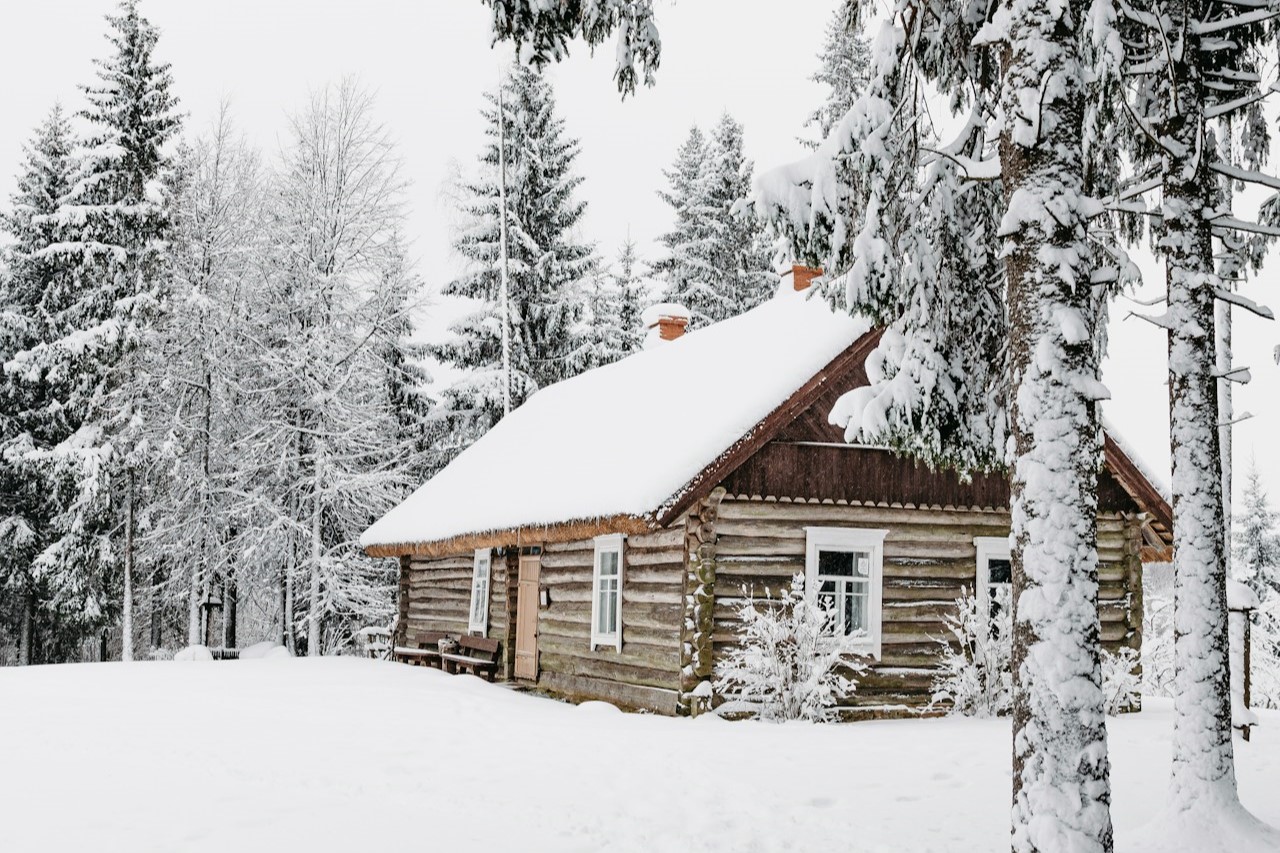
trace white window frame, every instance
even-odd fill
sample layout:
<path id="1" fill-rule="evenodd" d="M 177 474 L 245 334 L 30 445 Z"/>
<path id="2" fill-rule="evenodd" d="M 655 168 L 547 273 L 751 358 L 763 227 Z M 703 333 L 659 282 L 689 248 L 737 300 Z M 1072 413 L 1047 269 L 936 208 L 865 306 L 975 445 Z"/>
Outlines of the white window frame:
<path id="1" fill-rule="evenodd" d="M 995 559 L 1011 560 L 1012 545 L 1010 536 L 1003 537 L 975 537 L 973 541 L 976 549 L 976 587 L 975 594 L 979 603 L 980 612 L 986 618 L 990 618 L 990 598 L 989 594 L 990 578 L 990 560 Z"/>
<path id="2" fill-rule="evenodd" d="M 821 550 L 852 551 L 866 551 L 870 556 L 871 565 L 868 600 L 868 636 L 855 644 L 855 650 L 868 654 L 878 660 L 882 655 L 883 589 L 883 563 L 884 541 L 888 531 L 884 529 L 848 528 L 840 527 L 805 527 L 806 537 L 806 596 L 812 600 L 816 599 L 818 592 L 818 555 Z"/>
<path id="3" fill-rule="evenodd" d="M 473 573 L 468 621 L 468 632 L 486 635 L 489 619 L 490 592 L 492 568 L 492 551 L 488 547 L 474 550 L 473 565 Z M 482 610 L 477 606 L 482 604 Z"/>
<path id="4" fill-rule="evenodd" d="M 623 621 L 622 613 L 623 588 L 625 569 L 625 559 L 624 536 L 620 534 L 609 534 L 595 537 L 593 561 L 590 647 L 594 649 L 602 647 L 611 647 L 620 652 L 622 648 Z M 616 597 L 614 603 L 614 623 L 616 630 L 612 632 L 603 632 L 599 630 L 602 556 L 609 553 L 617 553 Z"/>

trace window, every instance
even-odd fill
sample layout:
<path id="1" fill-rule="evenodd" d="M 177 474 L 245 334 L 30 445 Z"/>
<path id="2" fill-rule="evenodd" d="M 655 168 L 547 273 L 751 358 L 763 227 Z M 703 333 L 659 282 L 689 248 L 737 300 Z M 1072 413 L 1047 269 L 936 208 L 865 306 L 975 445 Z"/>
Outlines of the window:
<path id="1" fill-rule="evenodd" d="M 491 564 L 491 549 L 476 549 L 474 553 L 473 574 L 468 628 L 468 632 L 483 634 L 487 632 L 489 609 L 489 599 Z"/>
<path id="2" fill-rule="evenodd" d="M 858 636 L 864 639 L 866 651 L 879 659 L 881 652 L 883 545 L 887 530 L 845 528 L 807 527 L 806 532 L 806 591 L 821 603 L 832 608 L 837 616 L 835 630 L 846 636 Z"/>
<path id="3" fill-rule="evenodd" d="M 621 533 L 596 537 L 593 568 L 591 647 L 612 646 L 620 652 L 622 647 L 622 599 L 621 590 L 623 563 L 623 538 Z"/>
<path id="4" fill-rule="evenodd" d="M 975 537 L 974 542 L 977 553 L 976 584 L 976 593 L 981 611 L 989 617 L 998 615 L 1002 607 L 1008 607 L 1011 599 L 1011 550 L 1009 537 Z"/>

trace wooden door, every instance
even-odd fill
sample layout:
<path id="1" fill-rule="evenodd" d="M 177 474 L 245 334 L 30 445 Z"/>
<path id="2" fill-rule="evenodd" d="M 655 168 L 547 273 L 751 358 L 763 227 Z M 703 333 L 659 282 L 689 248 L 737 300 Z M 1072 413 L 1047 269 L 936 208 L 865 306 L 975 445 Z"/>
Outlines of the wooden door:
<path id="1" fill-rule="evenodd" d="M 515 657 L 515 678 L 537 681 L 538 672 L 537 649 L 537 625 L 540 600 L 539 578 L 540 574 L 540 555 L 523 555 L 519 557 Z"/>

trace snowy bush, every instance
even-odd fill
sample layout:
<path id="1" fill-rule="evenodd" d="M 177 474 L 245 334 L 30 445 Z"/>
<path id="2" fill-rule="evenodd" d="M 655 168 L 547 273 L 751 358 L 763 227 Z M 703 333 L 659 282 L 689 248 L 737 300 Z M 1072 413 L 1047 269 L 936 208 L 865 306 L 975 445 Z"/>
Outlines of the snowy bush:
<path id="1" fill-rule="evenodd" d="M 187 662 L 194 661 L 199 662 L 212 661 L 213 657 L 211 652 L 206 646 L 197 644 L 186 647 L 175 653 L 172 659 L 178 662 Z"/>
<path id="2" fill-rule="evenodd" d="M 941 660 L 941 670 L 934 680 L 931 704 L 949 703 L 953 713 L 979 717 L 1005 716 L 1012 711 L 1013 684 L 1011 662 L 1012 611 L 1007 590 L 995 589 L 992 593 L 991 616 L 985 613 L 980 601 L 966 591 L 956 602 L 957 612 L 943 617 L 952 637 L 939 639 L 944 648 Z"/>
<path id="3" fill-rule="evenodd" d="M 1143 670 L 1140 679 L 1142 693 L 1147 695 L 1171 697 L 1174 679 L 1174 649 L 1173 626 L 1174 602 L 1171 589 L 1166 593 L 1145 593 L 1141 661 Z M 1144 588 L 1148 585 L 1144 576 Z"/>
<path id="4" fill-rule="evenodd" d="M 741 641 L 715 668 L 716 693 L 726 698 L 717 713 L 744 714 L 768 721 L 806 720 L 820 723 L 834 719 L 836 703 L 856 690 L 855 676 L 865 671 L 865 665 L 850 656 L 863 635 L 836 636 L 834 612 L 805 596 L 805 576 L 798 573 L 776 599 L 767 592 L 763 601 L 744 593 L 747 597 L 736 610 L 746 629 Z"/>
<path id="5" fill-rule="evenodd" d="M 1142 679 L 1137 671 L 1140 660 L 1139 652 L 1131 648 L 1123 647 L 1115 654 L 1103 649 L 1101 653 L 1101 671 L 1106 714 L 1114 716 L 1135 706 L 1139 695 L 1139 689 Z"/>

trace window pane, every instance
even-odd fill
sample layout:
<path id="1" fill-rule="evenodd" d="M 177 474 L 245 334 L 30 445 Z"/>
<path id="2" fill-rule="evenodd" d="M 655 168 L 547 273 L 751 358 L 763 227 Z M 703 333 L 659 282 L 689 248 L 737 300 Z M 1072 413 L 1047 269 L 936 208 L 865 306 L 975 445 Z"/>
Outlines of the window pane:
<path id="1" fill-rule="evenodd" d="M 606 551 L 601 553 L 600 558 L 600 572 L 601 576 L 612 576 L 618 574 L 618 560 L 619 554 L 615 551 Z"/>
<path id="2" fill-rule="evenodd" d="M 1011 562 L 1007 559 L 988 559 L 989 581 L 992 584 L 1006 584 L 1011 583 Z"/>
<path id="3" fill-rule="evenodd" d="M 855 553 L 846 551 L 818 550 L 818 572 L 820 576 L 846 577 L 854 575 L 854 565 Z"/>
<path id="4" fill-rule="evenodd" d="M 864 587 L 851 585 L 847 598 L 847 607 L 844 624 L 846 635 L 869 630 L 869 597 Z"/>
<path id="5" fill-rule="evenodd" d="M 597 603 L 597 634 L 612 634 L 617 632 L 617 610 L 618 590 L 616 580 L 602 578 Z"/>
<path id="6" fill-rule="evenodd" d="M 855 567 L 855 575 L 862 578 L 869 578 L 871 573 L 871 565 L 870 556 L 863 553 L 856 554 Z"/>

